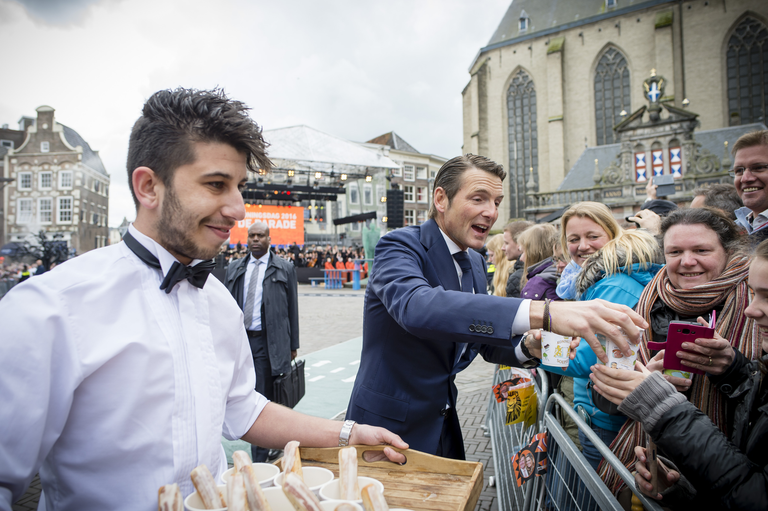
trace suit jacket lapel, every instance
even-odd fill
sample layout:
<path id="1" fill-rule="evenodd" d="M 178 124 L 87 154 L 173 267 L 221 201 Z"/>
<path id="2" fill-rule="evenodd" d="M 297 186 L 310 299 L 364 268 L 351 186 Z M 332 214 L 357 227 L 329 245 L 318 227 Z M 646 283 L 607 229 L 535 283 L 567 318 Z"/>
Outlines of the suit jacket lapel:
<path id="1" fill-rule="evenodd" d="M 427 254 L 434 267 L 440 281 L 444 289 L 450 290 L 461 291 L 460 282 L 455 267 L 453 258 L 450 253 L 443 237 L 435 221 L 430 219 L 421 226 L 420 231 L 420 241 L 427 251 Z"/>
<path id="2" fill-rule="evenodd" d="M 487 292 L 487 287 L 482 285 L 486 280 L 482 270 L 483 270 L 482 260 L 478 258 L 481 254 L 473 253 L 475 250 L 469 250 L 470 258 L 472 265 L 473 281 L 474 289 L 476 294 L 482 294 Z"/>

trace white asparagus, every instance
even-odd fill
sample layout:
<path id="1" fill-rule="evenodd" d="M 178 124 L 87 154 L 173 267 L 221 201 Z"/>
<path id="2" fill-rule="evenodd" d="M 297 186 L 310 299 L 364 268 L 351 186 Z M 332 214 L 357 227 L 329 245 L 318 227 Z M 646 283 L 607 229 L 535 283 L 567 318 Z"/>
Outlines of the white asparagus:
<path id="1" fill-rule="evenodd" d="M 340 500 L 349 500 L 356 501 L 360 499 L 360 491 L 358 481 L 358 466 L 357 451 L 355 447 L 348 447 L 339 450 L 338 454 L 339 474 L 339 496 Z"/>
<path id="2" fill-rule="evenodd" d="M 197 491 L 204 506 L 208 509 L 218 509 L 226 507 L 226 503 L 218 488 L 210 471 L 205 464 L 203 464 L 193 469 L 190 475 L 192 481 Z"/>
<path id="3" fill-rule="evenodd" d="M 252 463 L 251 459 L 247 452 L 242 450 L 238 450 L 233 453 L 232 458 L 235 468 L 235 472 L 240 472 L 242 467 L 247 465 L 251 465 Z"/>
<path id="4" fill-rule="evenodd" d="M 272 511 L 251 464 L 240 469 L 240 473 L 242 474 L 244 480 L 248 504 L 249 506 L 249 511 Z"/>
<path id="5" fill-rule="evenodd" d="M 249 511 L 243 475 L 240 473 L 234 473 L 227 484 L 227 497 L 228 511 Z"/>
<path id="6" fill-rule="evenodd" d="M 303 480 L 303 474 L 300 453 L 299 447 L 300 443 L 297 441 L 290 441 L 285 445 L 282 466 L 284 474 L 284 480 L 288 473 L 293 473 Z"/>
<path id="7" fill-rule="evenodd" d="M 368 484 L 361 491 L 362 500 L 365 511 L 389 511 L 388 505 L 381 491 L 374 484 Z"/>
<path id="8" fill-rule="evenodd" d="M 183 511 L 183 499 L 178 484 L 174 483 L 173 484 L 165 485 L 158 490 L 158 511 Z"/>
<path id="9" fill-rule="evenodd" d="M 296 511 L 322 511 L 318 498 L 309 488 L 302 479 L 298 477 L 295 473 L 288 473 L 284 475 L 283 486 L 283 491 L 293 506 Z"/>

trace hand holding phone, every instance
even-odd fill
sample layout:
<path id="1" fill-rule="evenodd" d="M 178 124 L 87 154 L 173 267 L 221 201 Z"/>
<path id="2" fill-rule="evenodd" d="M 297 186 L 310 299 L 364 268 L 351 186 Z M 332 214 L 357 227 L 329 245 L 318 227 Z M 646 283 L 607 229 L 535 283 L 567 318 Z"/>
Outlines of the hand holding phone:
<path id="1" fill-rule="evenodd" d="M 684 365 L 681 358 L 677 356 L 678 351 L 689 353 L 700 358 L 703 355 L 682 349 L 682 344 L 685 343 L 695 344 L 695 340 L 700 338 L 711 339 L 715 336 L 715 311 L 713 311 L 709 325 L 703 325 L 698 323 L 682 322 L 670 322 L 668 329 L 666 342 L 657 342 L 649 341 L 647 344 L 649 349 L 658 350 L 665 349 L 664 362 L 664 367 L 665 371 L 676 371 L 682 373 L 686 373 L 705 374 L 705 370 Z M 679 374 L 670 373 L 666 373 L 675 376 Z M 678 377 L 686 377 L 683 374 Z"/>

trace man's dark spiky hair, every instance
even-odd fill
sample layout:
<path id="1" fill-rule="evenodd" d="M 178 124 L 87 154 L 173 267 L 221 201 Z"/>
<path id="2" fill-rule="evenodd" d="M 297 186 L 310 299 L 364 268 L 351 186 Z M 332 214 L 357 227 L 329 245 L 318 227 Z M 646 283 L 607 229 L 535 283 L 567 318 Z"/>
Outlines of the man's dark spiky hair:
<path id="1" fill-rule="evenodd" d="M 178 88 L 173 90 L 158 91 L 149 98 L 143 107 L 142 114 L 133 127 L 130 139 L 127 164 L 129 183 L 137 208 L 138 204 L 132 185 L 131 177 L 134 169 L 143 166 L 151 168 L 163 183 L 168 184 L 176 168 L 195 161 L 193 146 L 194 142 L 211 142 L 228 144 L 247 156 L 247 168 L 252 171 L 271 168 L 271 163 L 266 153 L 267 144 L 262 136 L 262 130 L 247 114 L 249 108 L 242 102 L 229 99 L 222 89 L 204 90 Z"/>

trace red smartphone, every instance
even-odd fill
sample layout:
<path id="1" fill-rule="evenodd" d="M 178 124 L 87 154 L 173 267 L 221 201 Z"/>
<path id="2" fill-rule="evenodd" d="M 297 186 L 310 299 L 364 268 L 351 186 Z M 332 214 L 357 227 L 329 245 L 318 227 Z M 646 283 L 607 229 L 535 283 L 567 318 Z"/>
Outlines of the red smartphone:
<path id="1" fill-rule="evenodd" d="M 647 344 L 648 348 L 654 350 L 665 350 L 663 366 L 665 370 L 677 370 L 689 372 L 697 374 L 705 374 L 704 371 L 693 368 L 682 364 L 682 360 L 676 355 L 678 351 L 684 351 L 681 346 L 684 342 L 694 343 L 697 338 L 713 338 L 715 329 L 715 314 L 713 310 L 709 326 L 705 326 L 695 323 L 674 321 L 669 324 L 666 342 L 657 342 L 649 341 Z"/>

